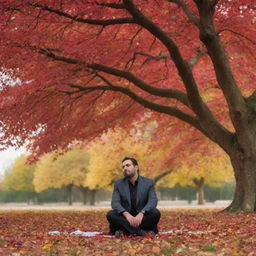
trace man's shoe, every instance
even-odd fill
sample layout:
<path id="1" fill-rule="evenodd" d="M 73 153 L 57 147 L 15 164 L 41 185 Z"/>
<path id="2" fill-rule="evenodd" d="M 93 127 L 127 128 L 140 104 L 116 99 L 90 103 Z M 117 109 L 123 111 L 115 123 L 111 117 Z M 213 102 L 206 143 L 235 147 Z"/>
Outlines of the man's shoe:
<path id="1" fill-rule="evenodd" d="M 148 233 L 146 234 L 152 235 L 156 235 L 156 233 L 152 230 L 146 231 Z"/>
<path id="2" fill-rule="evenodd" d="M 145 230 L 141 229 L 140 229 L 137 234 L 139 236 L 145 236 L 147 233 Z"/>
<path id="3" fill-rule="evenodd" d="M 115 231 L 115 238 L 120 239 L 118 238 L 122 238 L 120 237 L 124 235 L 124 234 L 122 230 L 119 230 Z"/>
<path id="4" fill-rule="evenodd" d="M 138 236 L 152 235 L 156 235 L 156 233 L 152 230 L 145 230 L 141 229 L 138 233 Z"/>

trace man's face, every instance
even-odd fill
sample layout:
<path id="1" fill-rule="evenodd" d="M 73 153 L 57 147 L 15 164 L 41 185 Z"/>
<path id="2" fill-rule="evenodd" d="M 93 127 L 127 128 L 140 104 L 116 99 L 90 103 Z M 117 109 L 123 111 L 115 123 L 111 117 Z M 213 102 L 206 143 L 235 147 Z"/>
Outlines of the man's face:
<path id="1" fill-rule="evenodd" d="M 134 166 L 131 160 L 126 160 L 122 163 L 122 167 L 124 176 L 130 178 L 134 176 L 134 174 L 135 176 L 138 170 L 138 166 L 136 166 L 138 165 Z"/>

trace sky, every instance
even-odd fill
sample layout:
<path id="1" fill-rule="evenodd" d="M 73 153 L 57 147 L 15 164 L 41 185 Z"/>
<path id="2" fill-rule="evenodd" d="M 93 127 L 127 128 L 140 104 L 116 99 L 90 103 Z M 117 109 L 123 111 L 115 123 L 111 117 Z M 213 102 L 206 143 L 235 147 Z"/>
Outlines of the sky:
<path id="1" fill-rule="evenodd" d="M 15 150 L 15 148 L 11 148 L 11 146 L 9 149 L 2 151 L 0 151 L 0 177 L 4 172 L 15 160 L 15 159 L 23 153 L 26 151 L 23 149 Z M 3 81 L 8 83 L 11 85 L 18 84 L 20 81 L 18 78 L 15 82 L 14 80 L 10 78 L 10 76 L 2 72 L 0 72 L 0 89 L 1 91 L 1 86 Z"/>
<path id="2" fill-rule="evenodd" d="M 2 151 L 0 151 L 0 175 L 2 175 L 7 168 L 15 161 L 15 159 L 23 153 L 26 151 L 23 149 L 15 150 L 15 148 L 9 148 L 9 149 Z"/>

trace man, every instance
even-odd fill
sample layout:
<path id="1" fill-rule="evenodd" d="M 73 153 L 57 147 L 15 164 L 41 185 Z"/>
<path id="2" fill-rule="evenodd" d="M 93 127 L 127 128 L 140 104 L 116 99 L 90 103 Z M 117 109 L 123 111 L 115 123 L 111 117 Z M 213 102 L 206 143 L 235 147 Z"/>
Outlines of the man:
<path id="1" fill-rule="evenodd" d="M 142 236 L 148 233 L 150 234 L 154 234 L 158 233 L 157 225 L 160 218 L 160 213 L 158 209 L 156 209 L 157 203 L 157 197 L 155 192 L 153 180 L 144 177 L 139 175 L 139 167 L 136 159 L 128 157 L 125 157 L 122 161 L 122 166 L 124 177 L 115 181 L 111 204 L 113 210 L 109 211 L 106 215 L 110 225 L 110 233 L 114 234 L 118 239 L 123 234 L 127 235 L 132 234 Z"/>

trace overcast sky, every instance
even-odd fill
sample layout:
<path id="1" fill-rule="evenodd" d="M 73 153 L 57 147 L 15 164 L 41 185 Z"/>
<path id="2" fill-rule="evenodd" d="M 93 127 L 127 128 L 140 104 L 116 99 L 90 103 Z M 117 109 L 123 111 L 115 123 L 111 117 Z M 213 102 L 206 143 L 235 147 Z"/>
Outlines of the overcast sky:
<path id="1" fill-rule="evenodd" d="M 25 150 L 23 149 L 16 150 L 13 148 L 9 148 L 9 149 L 4 151 L 0 151 L 0 175 L 4 173 L 4 169 L 5 171 L 15 160 L 15 159 L 23 153 L 25 153 Z"/>

